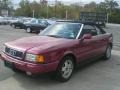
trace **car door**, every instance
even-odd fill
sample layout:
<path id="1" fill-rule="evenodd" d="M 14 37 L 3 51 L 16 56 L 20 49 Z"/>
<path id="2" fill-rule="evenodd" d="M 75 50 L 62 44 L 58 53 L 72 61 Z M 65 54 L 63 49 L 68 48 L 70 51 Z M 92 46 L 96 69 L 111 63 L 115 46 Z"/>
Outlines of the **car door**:
<path id="1" fill-rule="evenodd" d="M 91 58 L 95 56 L 97 51 L 96 52 L 97 48 L 97 45 L 96 47 L 98 39 L 97 36 L 97 31 L 96 31 L 94 26 L 90 25 L 84 25 L 84 26 L 81 32 L 80 37 L 81 38 L 86 34 L 91 34 L 92 36 L 92 38 L 90 39 L 85 39 L 80 42 L 79 49 L 79 56 L 80 62 L 82 60 L 86 60 Z"/>
<path id="2" fill-rule="evenodd" d="M 48 25 L 48 22 L 45 20 L 41 20 L 40 27 L 39 26 L 40 30 L 44 30 Z"/>
<path id="3" fill-rule="evenodd" d="M 31 27 L 33 31 L 34 31 L 38 30 L 38 26 L 39 26 L 38 20 L 34 20 L 31 24 Z"/>
<path id="4" fill-rule="evenodd" d="M 34 30 L 39 30 L 39 25 L 40 25 L 38 20 L 37 19 L 35 24 L 34 22 Z"/>
<path id="5" fill-rule="evenodd" d="M 40 31 L 41 29 L 41 20 L 37 20 L 36 25 L 35 23 L 34 28 L 36 31 Z"/>
<path id="6" fill-rule="evenodd" d="M 108 42 L 107 44 L 107 38 L 108 38 L 106 34 L 107 33 L 105 33 L 100 30 L 102 29 L 96 26 L 94 27 L 96 28 L 98 35 L 97 34 L 98 40 L 97 44 L 98 42 L 97 47 L 97 53 L 99 54 L 103 54 L 105 51 L 107 47 Z"/>
<path id="7" fill-rule="evenodd" d="M 93 44 L 92 47 L 92 54 L 91 52 L 92 55 L 90 56 L 97 57 L 98 57 L 100 53 L 99 49 L 100 51 L 99 47 L 101 43 L 99 38 L 99 34 L 98 31 L 94 25 L 92 25 L 93 29 L 89 32 L 92 34 L 92 38 L 91 43 Z"/>

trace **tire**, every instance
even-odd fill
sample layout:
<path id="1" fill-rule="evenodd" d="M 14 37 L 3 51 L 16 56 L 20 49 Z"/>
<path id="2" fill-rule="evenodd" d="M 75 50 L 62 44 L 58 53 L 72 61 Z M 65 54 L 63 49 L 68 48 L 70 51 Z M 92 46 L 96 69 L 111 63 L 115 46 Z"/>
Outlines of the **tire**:
<path id="1" fill-rule="evenodd" d="M 26 30 L 27 33 L 32 33 L 32 31 L 30 27 L 29 26 Z"/>
<path id="2" fill-rule="evenodd" d="M 105 60 L 109 60 L 111 57 L 111 52 L 112 48 L 109 44 L 105 52 L 103 59 Z"/>
<path id="3" fill-rule="evenodd" d="M 73 73 L 75 65 L 74 66 L 73 58 L 71 56 L 67 56 L 63 58 L 63 59 L 58 66 L 56 73 L 56 79 L 61 82 L 65 82 L 69 80 L 71 77 Z"/>
<path id="4" fill-rule="evenodd" d="M 16 27 L 13 23 L 12 26 L 13 28 L 17 28 Z"/>

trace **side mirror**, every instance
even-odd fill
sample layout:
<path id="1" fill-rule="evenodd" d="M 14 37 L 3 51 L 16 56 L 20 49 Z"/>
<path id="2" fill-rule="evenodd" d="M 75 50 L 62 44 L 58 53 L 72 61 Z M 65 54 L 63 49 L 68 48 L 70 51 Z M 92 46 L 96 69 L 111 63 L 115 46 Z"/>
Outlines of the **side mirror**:
<path id="1" fill-rule="evenodd" d="M 84 34 L 82 38 L 83 40 L 86 39 L 91 39 L 92 37 L 92 35 L 90 34 Z"/>

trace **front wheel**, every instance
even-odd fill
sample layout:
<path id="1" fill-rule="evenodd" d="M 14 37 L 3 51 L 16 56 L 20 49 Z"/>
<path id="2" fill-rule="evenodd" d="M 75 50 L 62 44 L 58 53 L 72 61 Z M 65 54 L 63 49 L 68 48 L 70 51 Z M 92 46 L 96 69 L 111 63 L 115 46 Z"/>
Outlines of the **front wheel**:
<path id="1" fill-rule="evenodd" d="M 66 56 L 66 58 L 65 56 L 59 65 L 58 68 L 56 72 L 57 74 L 56 75 L 56 79 L 62 82 L 64 82 L 68 81 L 71 77 L 73 73 L 74 69 L 74 65 L 73 58 L 69 56 Z"/>
<path id="2" fill-rule="evenodd" d="M 106 50 L 104 55 L 104 59 L 107 60 L 111 58 L 111 53 L 112 47 L 109 45 Z"/>

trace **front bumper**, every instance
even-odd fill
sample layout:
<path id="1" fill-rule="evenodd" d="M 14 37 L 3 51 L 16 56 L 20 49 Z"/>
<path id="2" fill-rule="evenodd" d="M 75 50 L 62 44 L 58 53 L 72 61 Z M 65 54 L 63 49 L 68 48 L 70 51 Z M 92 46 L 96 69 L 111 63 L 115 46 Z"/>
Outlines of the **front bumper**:
<path id="1" fill-rule="evenodd" d="M 49 72 L 56 71 L 58 65 L 58 61 L 56 62 L 45 64 L 38 64 L 27 62 L 23 60 L 23 61 L 15 59 L 3 53 L 2 52 L 1 57 L 0 59 L 4 61 L 7 61 L 14 64 L 14 67 L 22 71 L 29 72 L 33 73 L 31 74 L 36 74 Z"/>

